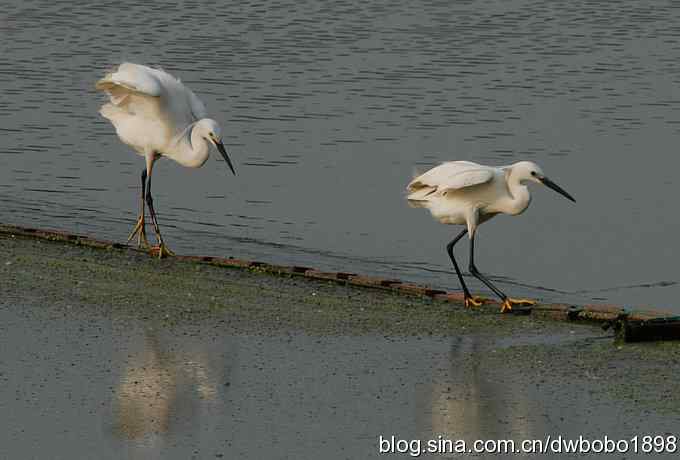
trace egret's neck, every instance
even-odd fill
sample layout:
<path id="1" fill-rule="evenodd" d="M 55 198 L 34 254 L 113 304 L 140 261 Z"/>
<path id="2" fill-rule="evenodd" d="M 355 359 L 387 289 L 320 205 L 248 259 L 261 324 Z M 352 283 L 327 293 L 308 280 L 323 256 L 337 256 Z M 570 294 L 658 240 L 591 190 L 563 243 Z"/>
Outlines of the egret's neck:
<path id="1" fill-rule="evenodd" d="M 509 191 L 511 195 L 509 210 L 509 214 L 515 215 L 520 214 L 528 207 L 531 201 L 531 195 L 527 186 L 521 183 L 519 178 L 515 176 L 511 172 L 507 182 Z"/>
<path id="2" fill-rule="evenodd" d="M 181 137 L 177 145 L 177 152 L 171 157 L 177 162 L 186 167 L 196 168 L 202 166 L 208 158 L 209 154 L 209 146 L 207 141 L 195 124 L 188 128 L 186 132 Z"/>

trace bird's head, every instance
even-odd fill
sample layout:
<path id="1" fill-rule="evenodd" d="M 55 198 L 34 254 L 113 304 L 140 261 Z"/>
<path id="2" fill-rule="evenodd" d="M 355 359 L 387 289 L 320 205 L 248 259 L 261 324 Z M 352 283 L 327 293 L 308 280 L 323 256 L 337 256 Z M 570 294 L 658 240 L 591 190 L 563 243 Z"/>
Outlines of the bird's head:
<path id="1" fill-rule="evenodd" d="M 234 175 L 236 174 L 232 163 L 227 153 L 223 143 L 221 129 L 218 123 L 211 119 L 202 119 L 197 124 L 200 128 L 201 135 L 210 143 L 215 146 L 222 156 Z"/>
<path id="2" fill-rule="evenodd" d="M 544 185 L 554 190 L 573 202 L 575 202 L 575 199 L 563 189 L 551 180 L 547 178 L 540 167 L 536 163 L 529 161 L 522 161 L 514 164 L 512 167 L 512 172 L 518 179 L 520 183 L 527 181 L 530 181 Z"/>

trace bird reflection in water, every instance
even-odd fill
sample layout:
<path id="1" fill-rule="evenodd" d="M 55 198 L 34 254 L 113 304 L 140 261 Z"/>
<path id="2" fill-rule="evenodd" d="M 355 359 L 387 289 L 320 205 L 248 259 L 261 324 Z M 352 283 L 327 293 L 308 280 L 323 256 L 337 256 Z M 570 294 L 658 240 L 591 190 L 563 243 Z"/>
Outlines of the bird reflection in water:
<path id="1" fill-rule="evenodd" d="M 476 439 L 529 438 L 535 427 L 532 426 L 532 414 L 536 409 L 533 405 L 525 388 L 517 388 L 516 382 L 505 382 L 494 378 L 494 373 L 486 371 L 483 364 L 485 355 L 492 352 L 488 345 L 483 343 L 487 339 L 475 336 L 454 337 L 448 356 L 442 354 L 442 362 L 435 366 L 430 395 L 431 419 L 422 421 L 423 439 L 435 439 L 439 435 L 446 439 L 464 439 L 469 442 Z"/>
<path id="2" fill-rule="evenodd" d="M 215 369 L 212 369 L 206 351 L 184 347 L 178 353 L 162 343 L 157 332 L 152 329 L 144 332 L 144 348 L 134 353 L 130 354 L 114 397 L 114 431 L 118 437 L 134 440 L 152 436 L 162 435 L 171 431 L 179 420 L 195 419 L 199 415 L 204 404 L 217 402 L 220 397 Z"/>

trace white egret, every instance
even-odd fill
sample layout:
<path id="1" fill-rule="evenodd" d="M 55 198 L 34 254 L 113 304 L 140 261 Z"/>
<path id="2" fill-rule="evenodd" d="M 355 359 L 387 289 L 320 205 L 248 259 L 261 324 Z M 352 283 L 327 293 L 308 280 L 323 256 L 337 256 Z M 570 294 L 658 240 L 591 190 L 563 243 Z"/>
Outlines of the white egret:
<path id="1" fill-rule="evenodd" d="M 465 303 L 466 307 L 481 306 L 485 299 L 471 295 L 465 283 L 453 253 L 453 246 L 467 233 L 470 240 L 469 272 L 501 298 L 502 302 L 501 312 L 511 311 L 514 305 L 534 305 L 534 301 L 523 299 L 512 299 L 508 297 L 479 272 L 474 263 L 474 240 L 477 227 L 500 213 L 512 215 L 521 214 L 530 205 L 531 195 L 527 186 L 528 182 L 540 183 L 558 192 L 570 200 L 575 202 L 574 198 L 544 175 L 540 167 L 533 162 L 522 161 L 509 166 L 492 167 L 465 161 L 455 161 L 444 163 L 413 179 L 407 186 L 409 204 L 415 207 L 423 207 L 429 209 L 433 217 L 442 223 L 465 225 L 467 227 L 449 243 L 446 248 L 464 292 Z"/>
<path id="2" fill-rule="evenodd" d="M 162 157 L 167 157 L 186 167 L 195 168 L 201 167 L 208 158 L 210 144 L 214 145 L 221 154 L 234 174 L 234 168 L 222 142 L 221 129 L 217 122 L 207 117 L 205 106 L 197 96 L 179 80 L 162 70 L 131 63 L 124 63 L 96 83 L 96 89 L 104 91 L 110 96 L 110 102 L 101 106 L 100 113 L 113 124 L 120 139 L 145 158 L 146 164 L 141 176 L 142 187 L 140 215 L 128 241 L 138 235 L 138 246 L 149 247 L 145 230 L 145 200 L 147 205 L 159 246 L 151 248 L 152 252 L 158 251 L 159 258 L 172 254 L 163 241 L 159 228 L 151 193 L 151 177 L 155 161 Z"/>

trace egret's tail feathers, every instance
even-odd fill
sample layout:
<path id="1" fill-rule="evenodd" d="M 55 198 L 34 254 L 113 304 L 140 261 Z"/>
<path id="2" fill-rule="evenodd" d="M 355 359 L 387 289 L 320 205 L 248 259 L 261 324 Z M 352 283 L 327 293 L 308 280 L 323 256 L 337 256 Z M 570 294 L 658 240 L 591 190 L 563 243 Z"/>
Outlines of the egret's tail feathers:
<path id="1" fill-rule="evenodd" d="M 418 201 L 414 200 L 408 200 L 407 202 L 409 206 L 409 207 L 416 208 L 427 208 L 429 202 L 425 200 Z"/>
<path id="2" fill-rule="evenodd" d="M 431 186 L 425 186 L 411 191 L 412 192 L 408 194 L 407 199 L 409 203 L 412 207 L 425 207 L 431 195 L 437 191 L 437 187 Z"/>
<path id="3" fill-rule="evenodd" d="M 112 79 L 113 74 L 111 73 L 107 73 L 103 78 L 97 81 L 94 88 L 100 91 L 106 91 L 110 89 L 111 87 L 115 86 L 115 84 Z"/>
<path id="4" fill-rule="evenodd" d="M 434 186 L 420 179 L 426 174 L 419 173 L 416 169 L 413 173 L 413 178 L 407 186 L 407 192 L 414 192 L 420 190 L 424 188 L 429 188 Z"/>
<path id="5" fill-rule="evenodd" d="M 112 121 L 117 117 L 117 115 L 121 114 L 121 109 L 115 105 L 110 103 L 106 103 L 100 108 L 99 112 L 103 117 L 108 119 Z"/>
<path id="6" fill-rule="evenodd" d="M 95 89 L 103 91 L 110 92 L 115 88 L 119 88 L 124 91 L 140 93 L 149 96 L 160 96 L 162 92 L 161 84 L 159 81 L 159 73 L 164 76 L 168 75 L 163 72 L 154 70 L 144 66 L 128 63 L 123 63 L 113 72 L 109 72 L 95 84 Z"/>
<path id="7" fill-rule="evenodd" d="M 120 105 L 127 100 L 129 95 L 142 95 L 156 97 L 161 95 L 161 86 L 155 71 L 144 66 L 128 63 L 123 63 L 114 71 L 107 74 L 94 85 L 96 89 L 107 93 L 110 97 L 111 103 L 116 105 Z"/>
<path id="8" fill-rule="evenodd" d="M 123 90 L 127 92 L 140 92 L 136 87 L 124 81 L 117 79 L 114 74 L 107 74 L 104 78 L 100 79 L 95 85 L 95 89 L 102 91 L 110 92 L 113 90 L 118 89 Z"/>
<path id="9" fill-rule="evenodd" d="M 95 88 L 98 90 L 106 92 L 109 97 L 111 102 L 115 105 L 121 105 L 134 89 L 115 81 L 113 81 L 113 74 L 110 73 L 96 83 Z"/>

